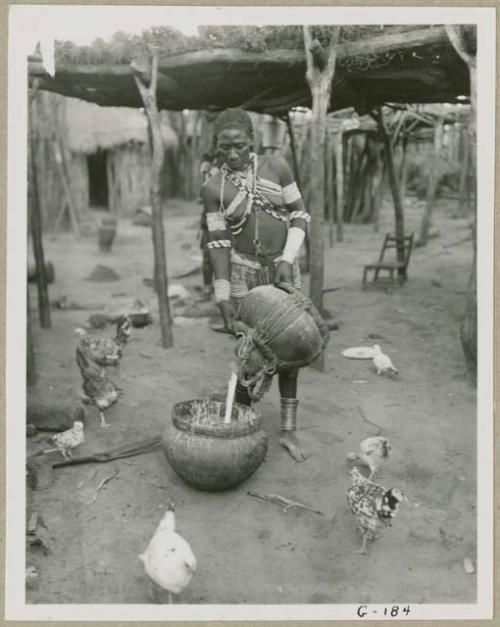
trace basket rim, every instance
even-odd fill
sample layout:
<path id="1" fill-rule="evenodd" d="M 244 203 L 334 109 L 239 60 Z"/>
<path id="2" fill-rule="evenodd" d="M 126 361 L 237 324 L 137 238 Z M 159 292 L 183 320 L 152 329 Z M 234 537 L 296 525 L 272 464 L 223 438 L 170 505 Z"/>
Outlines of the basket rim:
<path id="1" fill-rule="evenodd" d="M 253 408 L 234 402 L 233 408 L 238 407 L 250 414 L 250 420 L 241 423 L 236 421 L 226 424 L 222 422 L 215 424 L 217 425 L 203 424 L 193 425 L 191 421 L 192 416 L 181 415 L 178 410 L 183 406 L 197 402 L 203 402 L 207 401 L 220 402 L 224 407 L 224 402 L 209 398 L 196 398 L 178 402 L 172 408 L 171 415 L 174 426 L 180 430 L 192 434 L 201 435 L 209 437 L 226 438 L 233 438 L 251 434 L 256 432 L 262 428 L 262 417 L 260 413 Z"/>

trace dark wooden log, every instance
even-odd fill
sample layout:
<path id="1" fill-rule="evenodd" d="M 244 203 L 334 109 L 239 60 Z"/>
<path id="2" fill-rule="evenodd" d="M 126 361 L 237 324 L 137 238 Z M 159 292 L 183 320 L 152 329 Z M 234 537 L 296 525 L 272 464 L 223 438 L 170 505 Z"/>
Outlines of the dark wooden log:
<path id="1" fill-rule="evenodd" d="M 381 108 L 379 106 L 371 116 L 376 120 L 382 136 L 385 149 L 385 155 L 390 186 L 393 199 L 395 215 L 395 235 L 398 240 L 397 244 L 397 256 L 398 262 L 403 263 L 405 257 L 404 240 L 403 242 L 404 232 L 404 213 L 400 195 L 399 183 L 396 175 L 392 147 L 390 136 L 386 129 Z M 397 270 L 400 276 L 404 276 L 405 270 L 402 268 Z"/>
<path id="2" fill-rule="evenodd" d="M 44 254 L 42 230 L 42 221 L 39 191 L 37 177 L 37 169 L 35 161 L 36 150 L 35 129 L 35 116 L 33 108 L 35 105 L 35 97 L 39 87 L 35 86 L 29 98 L 29 120 L 30 124 L 29 135 L 29 180 L 28 184 L 30 223 L 34 256 L 36 269 L 38 297 L 38 306 L 40 323 L 42 328 L 51 328 L 51 321 L 50 304 L 48 290 L 48 283 L 46 275 L 46 267 Z"/>
<path id="3" fill-rule="evenodd" d="M 155 271 L 155 283 L 158 293 L 162 346 L 168 348 L 173 347 L 172 321 L 168 296 L 168 280 L 165 247 L 165 242 L 162 210 L 160 177 L 164 153 L 161 132 L 160 120 L 156 100 L 156 87 L 158 71 L 158 50 L 152 49 L 151 81 L 148 88 L 139 74 L 135 75 L 136 84 L 139 91 L 147 114 L 150 132 L 152 155 L 150 193 L 152 212 L 152 225 L 154 249 Z"/>
<path id="4" fill-rule="evenodd" d="M 310 87 L 312 99 L 311 163 L 311 231 L 310 282 L 310 298 L 319 312 L 323 313 L 324 254 L 324 230 L 325 182 L 325 169 L 324 164 L 326 125 L 326 116 L 331 94 L 331 86 L 334 75 L 337 55 L 337 47 L 341 26 L 331 26 L 330 41 L 325 52 L 327 60 L 325 68 L 321 69 L 316 66 L 311 52 L 312 38 L 310 26 L 303 26 L 304 45 L 306 53 L 307 65 L 306 79 Z M 317 369 L 324 370 L 324 352 L 315 362 Z"/>
<path id="5" fill-rule="evenodd" d="M 335 163 L 336 185 L 336 237 L 338 242 L 342 242 L 344 235 L 343 223 L 344 205 L 344 173 L 343 144 L 343 134 L 341 129 L 335 134 Z"/>
<path id="6" fill-rule="evenodd" d="M 427 243 L 429 230 L 432 222 L 432 218 L 435 202 L 437 189 L 439 182 L 439 161 L 442 147 L 443 129 L 444 121 L 443 117 L 439 117 L 436 122 L 434 130 L 434 143 L 433 152 L 429 166 L 426 205 L 422 219 L 419 237 L 417 243 L 418 246 L 425 246 Z"/>

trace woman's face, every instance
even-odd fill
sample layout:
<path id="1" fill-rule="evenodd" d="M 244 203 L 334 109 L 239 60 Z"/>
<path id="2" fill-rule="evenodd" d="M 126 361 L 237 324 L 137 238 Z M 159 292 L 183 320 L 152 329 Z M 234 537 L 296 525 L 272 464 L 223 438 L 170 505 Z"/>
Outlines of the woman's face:
<path id="1" fill-rule="evenodd" d="M 222 162 L 226 164 L 231 170 L 240 170 L 245 168 L 250 161 L 251 139 L 245 131 L 234 128 L 229 128 L 221 131 L 217 138 L 217 150 Z"/>

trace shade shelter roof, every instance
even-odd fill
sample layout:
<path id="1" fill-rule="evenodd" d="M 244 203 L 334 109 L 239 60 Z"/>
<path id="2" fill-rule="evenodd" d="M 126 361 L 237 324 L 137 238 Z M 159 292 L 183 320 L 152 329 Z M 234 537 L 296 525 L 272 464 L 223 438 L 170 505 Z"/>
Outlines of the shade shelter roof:
<path id="1" fill-rule="evenodd" d="M 452 102 L 469 94 L 468 68 L 455 51 L 443 26 L 415 26 L 402 30 L 388 26 L 358 40 L 347 41 L 339 45 L 330 106 L 331 111 L 352 107 L 362 113 L 386 102 L 421 103 Z M 172 110 L 193 109 L 218 110 L 231 106 L 241 106 L 257 112 L 280 114 L 296 106 L 311 106 L 311 99 L 306 77 L 306 60 L 304 50 L 299 48 L 275 48 L 260 51 L 221 47 L 186 50 L 175 53 L 163 50 L 160 45 L 159 76 L 157 94 L 159 108 Z M 70 57 L 56 53 L 56 70 L 54 79 L 47 74 L 39 56 L 29 57 L 29 79 L 40 78 L 40 88 L 107 106 L 143 107 L 134 79 L 134 71 L 146 70 L 148 63 L 135 60 L 135 69 L 127 62 L 117 61 L 107 55 L 94 54 L 90 64 L 83 53 L 78 58 L 78 50 Z"/>

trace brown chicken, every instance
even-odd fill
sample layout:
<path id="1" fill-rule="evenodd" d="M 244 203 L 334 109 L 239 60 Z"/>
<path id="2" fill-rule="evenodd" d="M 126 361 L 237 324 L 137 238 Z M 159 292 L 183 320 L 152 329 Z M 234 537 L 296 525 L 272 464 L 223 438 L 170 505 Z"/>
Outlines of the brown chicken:
<path id="1" fill-rule="evenodd" d="M 76 361 L 81 373 L 83 379 L 82 388 L 83 389 L 82 400 L 85 404 L 93 405 L 98 409 L 101 421 L 101 428 L 107 428 L 109 426 L 104 417 L 103 412 L 108 409 L 116 403 L 122 394 L 122 389 L 104 375 L 102 372 L 98 372 L 93 368 L 84 352 L 79 346 L 76 350 Z"/>
<path id="2" fill-rule="evenodd" d="M 367 542 L 377 537 L 376 531 L 385 526 L 390 526 L 399 509 L 399 503 L 408 500 L 399 489 L 388 489 L 378 484 L 373 482 L 362 475 L 356 466 L 351 472 L 353 484 L 348 490 L 347 497 L 350 508 L 355 517 L 363 537 L 361 547 L 356 553 L 367 554 Z"/>
<path id="3" fill-rule="evenodd" d="M 88 359 L 101 367 L 104 375 L 105 368 L 109 366 L 118 367 L 123 354 L 123 350 L 129 339 L 131 332 L 132 322 L 129 316 L 123 315 L 118 318 L 117 325 L 116 336 L 113 338 L 95 338 L 88 336 L 86 331 L 82 327 L 77 328 L 75 332 L 80 338 L 78 346 L 86 355 Z"/>

